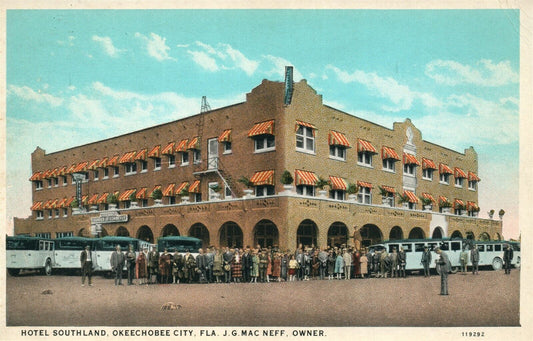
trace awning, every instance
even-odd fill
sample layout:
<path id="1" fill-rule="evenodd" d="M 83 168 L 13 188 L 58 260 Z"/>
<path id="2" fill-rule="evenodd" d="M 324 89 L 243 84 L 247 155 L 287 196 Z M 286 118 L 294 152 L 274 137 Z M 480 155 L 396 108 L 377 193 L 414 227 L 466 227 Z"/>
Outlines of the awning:
<path id="1" fill-rule="evenodd" d="M 76 164 L 72 164 L 67 170 L 66 173 L 70 174 L 73 173 L 76 168 Z"/>
<path id="2" fill-rule="evenodd" d="M 36 202 L 31 206 L 31 210 L 34 211 L 42 210 L 43 208 L 43 202 L 41 201 L 37 202 Z"/>
<path id="3" fill-rule="evenodd" d="M 270 121 L 263 122 L 255 124 L 249 132 L 247 137 L 253 137 L 255 136 L 268 134 L 269 135 L 274 135 L 274 120 L 270 120 Z"/>
<path id="4" fill-rule="evenodd" d="M 147 156 L 150 158 L 159 158 L 160 156 L 160 145 L 156 145 L 158 146 L 153 147 L 151 151 L 149 152 Z"/>
<path id="5" fill-rule="evenodd" d="M 186 188 L 189 184 L 189 182 L 187 181 L 183 182 L 177 187 L 177 188 L 175 192 L 178 195 L 180 195 L 183 190 L 186 189 Z"/>
<path id="6" fill-rule="evenodd" d="M 187 147 L 188 150 L 196 150 L 200 149 L 199 143 L 199 139 L 198 136 L 196 136 L 190 141 Z"/>
<path id="7" fill-rule="evenodd" d="M 439 196 L 439 203 L 447 203 L 449 202 L 447 197 L 443 196 Z"/>
<path id="8" fill-rule="evenodd" d="M 107 197 L 109 196 L 109 193 L 105 192 L 107 193 L 103 193 L 97 200 L 98 205 L 99 204 L 108 202 L 107 201 Z"/>
<path id="9" fill-rule="evenodd" d="M 187 151 L 188 139 L 183 139 L 185 140 L 181 140 L 179 144 L 177 146 L 175 151 L 178 152 L 185 152 Z"/>
<path id="10" fill-rule="evenodd" d="M 423 158 L 422 159 L 422 168 L 425 169 L 434 169 L 436 170 L 437 168 L 435 164 L 431 159 Z"/>
<path id="11" fill-rule="evenodd" d="M 274 185 L 274 170 L 266 170 L 268 171 L 263 171 L 255 172 L 253 176 L 251 177 L 250 181 L 254 186 L 267 185 Z"/>
<path id="12" fill-rule="evenodd" d="M 295 170 L 295 184 L 298 185 L 309 185 L 314 186 L 318 180 L 318 178 L 314 172 L 307 171 L 301 170 Z"/>
<path id="13" fill-rule="evenodd" d="M 394 187 L 393 187 L 382 185 L 381 188 L 383 188 L 386 192 L 394 194 L 396 193 Z"/>
<path id="14" fill-rule="evenodd" d="M 168 197 L 174 196 L 175 195 L 174 191 L 175 185 L 174 183 L 170 184 L 162 191 L 163 196 Z"/>
<path id="15" fill-rule="evenodd" d="M 433 204 L 436 204 L 436 201 L 431 194 L 423 192 L 422 195 L 423 198 L 431 200 Z"/>
<path id="16" fill-rule="evenodd" d="M 391 159 L 400 160 L 399 156 L 398 155 L 394 149 L 390 147 L 383 146 L 382 149 L 382 159 Z"/>
<path id="17" fill-rule="evenodd" d="M 175 144 L 174 142 L 170 142 L 166 147 L 162 149 L 161 154 L 166 155 L 174 154 L 174 148 Z"/>
<path id="18" fill-rule="evenodd" d="M 119 155 L 115 155 L 108 161 L 107 166 L 117 166 Z"/>
<path id="19" fill-rule="evenodd" d="M 91 205 L 95 204 L 97 203 L 98 195 L 99 194 L 95 194 L 93 195 L 92 195 L 88 201 L 88 204 Z"/>
<path id="20" fill-rule="evenodd" d="M 454 208 L 463 207 L 465 206 L 463 201 L 459 199 L 455 199 L 453 205 Z"/>
<path id="21" fill-rule="evenodd" d="M 189 193 L 200 193 L 200 180 L 195 180 L 191 185 L 189 188 Z"/>
<path id="22" fill-rule="evenodd" d="M 61 208 L 66 207 L 67 205 L 68 198 L 63 198 L 60 202 L 59 200 L 58 207 Z"/>
<path id="23" fill-rule="evenodd" d="M 137 152 L 135 151 L 125 153 L 120 159 L 119 162 L 120 164 L 129 163 L 133 163 L 135 160 L 135 156 Z"/>
<path id="24" fill-rule="evenodd" d="M 83 195 L 81 199 L 81 203 L 80 206 L 88 204 L 87 203 L 88 195 Z"/>
<path id="25" fill-rule="evenodd" d="M 307 127 L 311 129 L 314 137 L 315 135 L 315 131 L 317 128 L 313 124 L 297 120 L 296 119 L 295 130 L 296 131 L 298 130 L 300 126 L 305 127 Z"/>
<path id="26" fill-rule="evenodd" d="M 414 164 L 420 166 L 420 162 L 418 161 L 414 155 L 407 153 L 403 153 L 403 163 L 406 164 Z"/>
<path id="27" fill-rule="evenodd" d="M 67 171 L 67 167 L 65 166 L 63 166 L 59 168 L 58 171 L 58 175 L 65 175 Z"/>
<path id="28" fill-rule="evenodd" d="M 339 177 L 333 176 L 329 176 L 329 178 L 331 185 L 331 189 L 334 190 L 341 190 L 345 191 L 347 188 L 347 184 L 345 180 Z"/>
<path id="29" fill-rule="evenodd" d="M 100 160 L 96 159 L 89 163 L 88 167 L 87 168 L 87 169 L 92 170 L 94 170 L 99 166 Z"/>
<path id="30" fill-rule="evenodd" d="M 474 173 L 469 171 L 468 174 L 468 180 L 471 181 L 480 181 L 480 178 Z"/>
<path id="31" fill-rule="evenodd" d="M 330 131 L 328 137 L 328 141 L 329 145 L 333 145 L 346 147 L 347 148 L 351 147 L 349 142 L 345 135 L 342 133 L 335 131 L 331 130 L 333 131 Z"/>
<path id="32" fill-rule="evenodd" d="M 36 171 L 38 172 L 34 172 L 32 176 L 31 176 L 29 180 L 32 181 L 40 181 L 42 178 L 42 172 L 40 171 Z"/>
<path id="33" fill-rule="evenodd" d="M 454 170 L 454 177 L 457 178 L 467 178 L 467 176 L 465 172 L 461 169 L 457 167 L 455 167 Z"/>
<path id="34" fill-rule="evenodd" d="M 54 199 L 51 204 L 50 207 L 53 208 L 57 208 L 58 206 L 59 201 L 58 199 Z"/>
<path id="35" fill-rule="evenodd" d="M 476 203 L 471 201 L 467 201 L 467 210 L 470 211 L 478 211 L 479 209 L 479 208 Z"/>
<path id="36" fill-rule="evenodd" d="M 42 178 L 44 179 L 48 179 L 49 177 L 49 175 L 51 171 L 50 169 L 48 170 L 47 170 L 43 172 L 42 173 Z"/>
<path id="37" fill-rule="evenodd" d="M 50 200 L 47 200 L 43 205 L 43 209 L 48 209 L 52 208 L 50 206 L 52 202 L 51 198 Z"/>
<path id="38" fill-rule="evenodd" d="M 412 192 L 407 190 L 404 190 L 404 195 L 406 195 L 407 196 L 410 203 L 414 203 L 415 204 L 419 202 L 419 200 L 415 194 L 415 193 Z"/>
<path id="39" fill-rule="evenodd" d="M 135 193 L 136 189 L 130 189 L 121 193 L 119 197 L 118 198 L 119 201 L 126 201 L 130 200 L 130 196 L 134 193 Z"/>
<path id="40" fill-rule="evenodd" d="M 367 182 L 361 181 L 357 181 L 357 183 L 356 183 L 358 187 L 364 187 L 372 189 L 373 188 L 372 184 Z"/>
<path id="41" fill-rule="evenodd" d="M 57 177 L 58 169 L 59 168 L 56 168 L 52 170 L 48 170 L 43 174 L 43 178 L 53 178 Z"/>
<path id="42" fill-rule="evenodd" d="M 147 149 L 145 148 L 141 150 L 136 154 L 136 155 L 134 159 L 137 160 L 146 160 L 147 156 Z"/>
<path id="43" fill-rule="evenodd" d="M 231 142 L 231 134 L 232 130 L 230 129 L 226 129 L 228 130 L 224 130 L 222 134 L 219 136 L 218 141 L 219 142 Z"/>
<path id="44" fill-rule="evenodd" d="M 358 139 L 358 152 L 366 152 L 377 153 L 375 148 L 371 143 L 371 142 L 361 139 Z"/>
<path id="45" fill-rule="evenodd" d="M 442 174 L 453 174 L 453 172 L 446 164 L 440 163 L 439 166 L 439 172 Z"/>
<path id="46" fill-rule="evenodd" d="M 74 170 L 74 173 L 81 172 L 85 172 L 87 169 L 88 162 L 86 161 L 84 162 L 80 162 L 76 167 Z"/>
<path id="47" fill-rule="evenodd" d="M 137 200 L 138 199 L 145 199 L 146 197 L 147 187 L 144 187 L 142 188 L 138 191 L 137 191 L 135 196 Z"/>
<path id="48" fill-rule="evenodd" d="M 155 191 L 159 189 L 160 190 L 162 186 L 160 185 L 156 185 L 152 190 L 149 195 L 151 198 L 154 192 Z"/>
<path id="49" fill-rule="evenodd" d="M 69 207 L 75 199 L 75 197 L 73 196 L 70 198 L 69 198 L 65 204 L 65 207 Z"/>
<path id="50" fill-rule="evenodd" d="M 104 157 L 99 163 L 98 168 L 106 168 L 107 166 L 107 164 L 109 159 L 108 157 Z"/>

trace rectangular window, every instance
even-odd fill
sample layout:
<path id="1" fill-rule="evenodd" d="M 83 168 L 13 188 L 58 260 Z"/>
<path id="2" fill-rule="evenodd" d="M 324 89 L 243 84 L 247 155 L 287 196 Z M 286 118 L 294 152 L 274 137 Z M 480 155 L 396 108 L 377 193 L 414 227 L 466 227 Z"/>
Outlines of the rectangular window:
<path id="1" fill-rule="evenodd" d="M 88 182 L 89 180 L 89 174 L 90 173 L 87 172 L 83 173 L 84 177 L 83 183 L 84 182 Z"/>
<path id="2" fill-rule="evenodd" d="M 471 190 L 475 190 L 473 191 L 477 190 L 477 181 L 468 181 L 468 189 Z"/>
<path id="3" fill-rule="evenodd" d="M 454 251 L 460 251 L 461 249 L 461 243 L 459 242 L 452 242 L 451 245 L 451 250 Z"/>
<path id="4" fill-rule="evenodd" d="M 59 218 L 60 209 L 59 211 L 59 209 L 55 209 L 54 211 L 55 215 L 55 218 Z"/>
<path id="5" fill-rule="evenodd" d="M 493 250 L 493 245 L 489 244 L 490 245 L 486 245 L 486 251 L 488 252 L 492 252 Z"/>
<path id="6" fill-rule="evenodd" d="M 128 163 L 124 165 L 125 169 L 125 175 L 128 175 L 135 174 L 137 170 L 137 164 L 135 163 Z"/>
<path id="7" fill-rule="evenodd" d="M 41 238 L 51 238 L 51 233 L 36 233 L 35 236 Z M 39 248 L 41 250 L 45 249 L 44 248 L 44 245 L 40 245 Z"/>
<path id="8" fill-rule="evenodd" d="M 199 150 L 194 150 L 193 153 L 193 162 L 194 164 L 198 164 L 201 163 L 201 151 Z"/>
<path id="9" fill-rule="evenodd" d="M 174 196 L 168 197 L 169 199 L 169 205 L 173 205 L 176 204 L 176 197 Z"/>
<path id="10" fill-rule="evenodd" d="M 43 220 L 44 218 L 44 212 L 42 211 L 36 211 L 36 219 L 39 220 Z"/>
<path id="11" fill-rule="evenodd" d="M 48 217 L 49 219 L 53 218 L 53 210 L 48 210 Z"/>
<path id="12" fill-rule="evenodd" d="M 361 165 L 371 167 L 372 165 L 372 153 L 365 151 L 361 151 L 363 152 L 358 152 L 358 164 Z"/>
<path id="13" fill-rule="evenodd" d="M 94 181 L 97 181 L 99 178 L 99 172 L 98 170 L 94 170 L 93 173 L 94 176 L 93 177 Z"/>
<path id="14" fill-rule="evenodd" d="M 181 166 L 185 166 L 189 165 L 189 154 L 188 152 L 184 152 L 180 155 L 182 155 L 182 159 Z"/>
<path id="15" fill-rule="evenodd" d="M 147 172 L 148 168 L 148 162 L 144 160 L 141 160 L 140 163 L 141 173 Z"/>
<path id="16" fill-rule="evenodd" d="M 395 161 L 397 160 L 390 158 L 386 159 L 383 159 L 383 170 L 393 172 L 395 172 Z"/>
<path id="17" fill-rule="evenodd" d="M 119 175 L 119 168 L 118 166 L 114 166 L 113 169 L 113 177 L 118 177 Z"/>
<path id="18" fill-rule="evenodd" d="M 455 180 L 455 187 L 463 187 L 463 184 L 464 178 L 456 177 Z"/>
<path id="19" fill-rule="evenodd" d="M 57 178 L 53 178 L 54 187 L 58 187 L 59 183 L 59 179 Z"/>
<path id="20" fill-rule="evenodd" d="M 404 249 L 404 252 L 409 253 L 413 251 L 412 246 L 414 244 L 408 243 L 406 244 L 402 244 L 402 248 Z"/>
<path id="21" fill-rule="evenodd" d="M 303 126 L 299 126 L 298 130 L 296 132 L 296 150 L 308 153 L 315 153 L 315 140 L 314 133 L 312 128 Z"/>
<path id="22" fill-rule="evenodd" d="M 448 173 L 441 173 L 440 176 L 440 182 L 441 184 L 445 184 L 448 185 L 449 183 L 449 178 L 450 174 Z"/>
<path id="23" fill-rule="evenodd" d="M 258 137 L 254 139 L 255 152 L 265 152 L 275 150 L 275 137 L 272 135 L 264 135 Z"/>
<path id="24" fill-rule="evenodd" d="M 109 177 L 109 170 L 108 168 L 104 168 L 103 171 L 103 179 L 108 179 Z"/>
<path id="25" fill-rule="evenodd" d="M 52 179 L 49 179 L 47 180 L 48 184 L 48 188 L 51 188 L 52 186 Z"/>
<path id="26" fill-rule="evenodd" d="M 73 237 L 73 232 L 56 232 L 56 238 L 71 237 Z"/>
<path id="27" fill-rule="evenodd" d="M 275 187 L 270 185 L 263 185 L 259 186 L 256 186 L 256 196 L 258 197 L 263 196 L 267 196 L 274 195 L 275 193 Z"/>
<path id="28" fill-rule="evenodd" d="M 160 170 L 161 168 L 161 158 L 154 158 L 154 170 Z"/>
<path id="29" fill-rule="evenodd" d="M 232 152 L 232 143 L 230 142 L 224 142 L 223 145 L 224 151 L 223 149 L 223 154 L 231 154 Z"/>
<path id="30" fill-rule="evenodd" d="M 173 155 L 168 155 L 168 167 L 170 168 L 174 168 L 175 166 L 175 156 Z"/>
<path id="31" fill-rule="evenodd" d="M 143 207 L 147 207 L 148 205 L 148 199 L 142 199 L 140 202 L 140 206 Z"/>
<path id="32" fill-rule="evenodd" d="M 359 190 L 359 192 L 357 196 L 358 202 L 359 203 L 367 204 L 371 204 L 371 189 L 368 187 L 363 187 L 361 186 Z"/>
<path id="33" fill-rule="evenodd" d="M 415 164 L 404 164 L 404 174 L 411 175 L 415 176 Z"/>
<path id="34" fill-rule="evenodd" d="M 35 181 L 36 186 L 36 190 L 42 190 L 43 188 L 43 182 L 41 181 Z"/>
<path id="35" fill-rule="evenodd" d="M 68 208 L 63 208 L 63 217 L 67 217 L 68 215 Z"/>
<path id="36" fill-rule="evenodd" d="M 423 169 L 422 176 L 423 179 L 432 181 L 433 179 L 433 172 L 434 170 L 430 168 L 425 168 L 427 169 Z"/>
<path id="37" fill-rule="evenodd" d="M 501 245 L 494 245 L 496 253 L 497 252 L 502 251 L 501 249 Z"/>
<path id="38" fill-rule="evenodd" d="M 457 215 L 461 215 L 462 214 L 462 210 L 460 209 L 454 209 L 454 214 Z"/>
<path id="39" fill-rule="evenodd" d="M 345 191 L 341 190 L 331 190 L 329 194 L 331 194 L 328 196 L 332 199 L 339 200 L 345 200 Z"/>
<path id="40" fill-rule="evenodd" d="M 333 159 L 337 160 L 346 161 L 346 148 L 343 146 L 334 145 L 330 145 L 330 158 Z"/>
<path id="41" fill-rule="evenodd" d="M 62 176 L 62 185 L 64 186 L 68 185 L 68 183 L 67 176 Z"/>
<path id="42" fill-rule="evenodd" d="M 201 202 L 202 200 L 202 198 L 201 193 L 194 193 L 192 197 L 193 198 L 193 202 Z"/>
<path id="43" fill-rule="evenodd" d="M 307 196 L 314 196 L 314 186 L 308 185 L 298 185 L 297 187 L 296 185 L 296 190 L 297 194 Z"/>
<path id="44" fill-rule="evenodd" d="M 226 186 L 225 187 L 225 198 L 227 199 L 231 199 L 232 197 L 232 193 L 230 187 Z"/>

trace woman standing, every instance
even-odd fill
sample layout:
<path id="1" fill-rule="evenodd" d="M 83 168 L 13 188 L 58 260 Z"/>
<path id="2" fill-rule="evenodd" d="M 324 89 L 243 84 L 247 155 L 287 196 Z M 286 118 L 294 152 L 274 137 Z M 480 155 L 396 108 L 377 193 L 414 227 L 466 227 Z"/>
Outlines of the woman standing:
<path id="1" fill-rule="evenodd" d="M 288 264 L 289 260 L 288 258 L 288 254 L 290 254 L 290 251 L 285 252 L 287 253 L 281 255 L 281 274 L 280 272 L 281 278 L 285 281 L 287 281 L 288 269 Z"/>
<path id="2" fill-rule="evenodd" d="M 354 261 L 354 277 L 356 278 L 359 276 L 361 276 L 362 272 L 360 261 L 361 254 L 360 253 L 357 249 L 355 252 Z"/>
<path id="3" fill-rule="evenodd" d="M 252 260 L 251 275 L 252 279 L 251 282 L 256 283 L 257 283 L 257 278 L 259 275 L 259 262 L 258 251 L 254 249 L 253 251 Z"/>
<path id="4" fill-rule="evenodd" d="M 281 258 L 280 253 L 275 253 L 273 261 L 272 270 L 272 275 L 279 283 L 281 280 Z"/>
<path id="5" fill-rule="evenodd" d="M 333 278 L 333 277 L 335 269 L 335 258 L 333 254 L 333 250 L 330 249 L 328 255 L 327 265 L 328 275 L 328 280 L 334 279 Z"/>
<path id="6" fill-rule="evenodd" d="M 233 280 L 235 283 L 239 283 L 241 279 L 242 275 L 242 253 L 238 250 L 240 249 L 236 249 L 234 255 L 231 265 L 232 276 Z"/>
<path id="7" fill-rule="evenodd" d="M 213 263 L 213 275 L 214 275 L 216 279 L 216 283 L 221 283 L 221 281 L 220 277 L 225 275 L 224 274 L 223 265 L 224 260 L 223 259 L 223 255 L 221 249 L 217 248 Z"/>
<path id="8" fill-rule="evenodd" d="M 139 285 L 144 284 L 148 284 L 147 281 L 148 274 L 147 267 L 147 250 L 146 248 L 141 251 L 137 257 L 136 262 L 135 268 L 136 276 Z"/>
<path id="9" fill-rule="evenodd" d="M 365 276 L 368 272 L 368 259 L 365 253 L 363 252 L 362 251 L 359 261 L 360 261 L 360 265 L 361 277 L 364 278 L 365 278 Z"/>
<path id="10" fill-rule="evenodd" d="M 335 269 L 334 269 L 336 276 L 337 274 L 337 279 L 341 280 L 344 268 L 344 260 L 340 252 L 339 252 L 336 258 L 335 263 Z"/>
<path id="11" fill-rule="evenodd" d="M 269 249 L 267 252 L 268 261 L 267 265 L 266 276 L 266 281 L 269 282 L 270 282 L 270 276 L 272 276 L 272 254 Z"/>
<path id="12" fill-rule="evenodd" d="M 293 255 L 290 256 L 289 265 L 289 281 L 294 281 L 295 279 L 296 272 L 298 267 L 298 263 Z"/>

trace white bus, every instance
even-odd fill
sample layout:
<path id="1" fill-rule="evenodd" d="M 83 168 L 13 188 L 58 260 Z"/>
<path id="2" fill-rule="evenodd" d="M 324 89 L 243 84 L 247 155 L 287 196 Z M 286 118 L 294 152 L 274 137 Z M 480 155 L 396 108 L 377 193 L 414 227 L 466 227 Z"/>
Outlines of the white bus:
<path id="1" fill-rule="evenodd" d="M 202 242 L 199 238 L 184 236 L 166 236 L 158 239 L 157 244 L 157 249 L 160 254 L 164 252 L 165 249 L 170 253 L 178 252 L 184 254 L 189 251 L 195 258 L 199 254 L 199 250 L 202 246 Z"/>
<path id="2" fill-rule="evenodd" d="M 21 270 L 27 269 L 36 270 L 41 270 L 43 274 L 50 276 L 52 273 L 52 269 L 55 264 L 54 251 L 54 241 L 46 238 L 22 236 L 6 236 L 6 267 L 9 274 L 13 276 L 17 276 Z"/>
<path id="3" fill-rule="evenodd" d="M 112 271 L 110 261 L 112 252 L 115 251 L 117 245 L 119 244 L 123 253 L 129 250 L 129 245 L 132 245 L 137 256 L 143 248 L 149 248 L 151 244 L 142 240 L 130 237 L 110 236 L 99 238 L 95 240 L 94 247 L 94 255 L 93 266 L 96 271 L 108 272 Z"/>
<path id="4" fill-rule="evenodd" d="M 477 246 L 479 252 L 480 258 L 479 263 L 479 267 L 488 266 L 495 270 L 500 270 L 503 266 L 503 261 L 504 245 L 506 244 L 510 245 L 513 249 L 513 257 L 511 265 L 519 269 L 521 261 L 520 244 L 519 242 L 503 241 L 476 241 L 472 244 Z M 469 263 L 471 266 L 471 259 L 469 259 Z"/>
<path id="5" fill-rule="evenodd" d="M 55 245 L 55 262 L 54 269 L 64 269 L 69 271 L 81 269 L 80 257 L 81 253 L 87 245 L 91 245 L 91 250 L 94 251 L 94 246 L 97 239 L 81 237 L 65 237 L 61 238 L 54 239 Z"/>

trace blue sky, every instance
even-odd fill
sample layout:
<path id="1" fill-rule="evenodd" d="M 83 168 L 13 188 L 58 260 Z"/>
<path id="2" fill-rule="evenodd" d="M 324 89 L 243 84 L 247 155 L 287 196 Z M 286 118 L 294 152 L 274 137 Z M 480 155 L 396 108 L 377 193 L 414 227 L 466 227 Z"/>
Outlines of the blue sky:
<path id="1" fill-rule="evenodd" d="M 424 139 L 461 152 L 473 145 L 479 156 L 479 191 L 480 217 L 486 217 L 489 209 L 505 208 L 504 233 L 505 238 L 518 238 L 519 54 L 519 12 L 515 10 L 151 10 L 7 10 L 7 132 L 7 227 L 12 226 L 12 217 L 25 217 L 31 214 L 30 154 L 37 146 L 52 152 L 174 120 L 199 112 L 201 96 L 206 95 L 212 108 L 244 101 L 245 95 L 265 78 L 282 81 L 285 65 L 294 65 L 296 81 L 303 78 L 322 96 L 326 104 L 390 128 L 394 122 L 410 118 L 421 131 Z"/>

